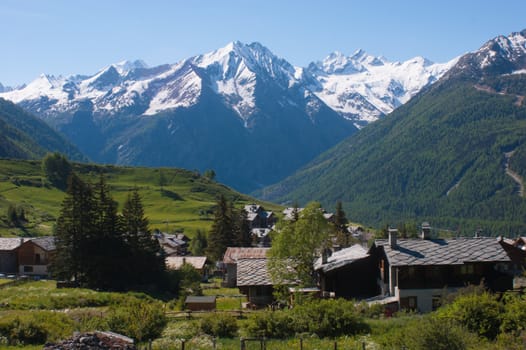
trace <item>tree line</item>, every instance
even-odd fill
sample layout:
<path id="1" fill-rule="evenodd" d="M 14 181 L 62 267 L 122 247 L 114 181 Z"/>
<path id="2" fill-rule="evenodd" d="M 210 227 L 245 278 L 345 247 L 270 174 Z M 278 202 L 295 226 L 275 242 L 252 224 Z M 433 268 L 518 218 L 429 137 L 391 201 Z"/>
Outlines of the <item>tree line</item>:
<path id="1" fill-rule="evenodd" d="M 118 204 L 112 197 L 103 174 L 95 185 L 87 183 L 72 171 L 68 177 L 66 195 L 61 207 L 55 230 L 56 254 L 50 266 L 51 272 L 55 278 L 72 282 L 79 286 L 107 290 L 122 290 L 138 287 L 153 286 L 164 280 L 166 271 L 163 252 L 158 242 L 151 234 L 138 191 L 135 189 L 129 192 L 121 213 L 118 212 Z"/>

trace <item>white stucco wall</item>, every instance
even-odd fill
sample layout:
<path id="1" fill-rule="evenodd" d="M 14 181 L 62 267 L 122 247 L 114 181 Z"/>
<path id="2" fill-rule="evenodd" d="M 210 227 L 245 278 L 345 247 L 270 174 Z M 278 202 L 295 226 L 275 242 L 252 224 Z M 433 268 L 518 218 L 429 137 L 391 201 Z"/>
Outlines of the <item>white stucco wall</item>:
<path id="1" fill-rule="evenodd" d="M 417 307 L 418 311 L 424 313 L 433 311 L 432 304 L 433 296 L 442 296 L 446 292 L 453 292 L 459 289 L 457 288 L 451 288 L 429 289 L 404 289 L 400 290 L 396 286 L 395 295 L 400 302 L 400 298 L 411 297 L 417 297 Z"/>

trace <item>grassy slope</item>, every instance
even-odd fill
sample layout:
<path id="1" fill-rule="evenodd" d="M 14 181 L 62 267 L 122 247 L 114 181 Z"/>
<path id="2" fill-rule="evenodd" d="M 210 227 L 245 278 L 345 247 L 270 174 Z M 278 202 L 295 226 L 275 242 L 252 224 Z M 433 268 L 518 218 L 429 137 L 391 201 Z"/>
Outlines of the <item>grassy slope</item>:
<path id="1" fill-rule="evenodd" d="M 146 215 L 149 219 L 151 228 L 158 228 L 164 231 L 183 230 L 191 237 L 197 229 L 209 230 L 213 217 L 211 213 L 219 195 L 223 194 L 230 200 L 234 200 L 237 206 L 254 201 L 249 197 L 236 192 L 225 186 L 200 176 L 194 172 L 178 169 L 165 168 L 161 169 L 147 168 L 106 166 L 75 164 L 75 170 L 84 179 L 93 183 L 98 181 L 100 172 L 104 173 L 115 200 L 122 206 L 130 189 L 137 187 L 142 198 Z M 40 161 L 0 160 L 0 236 L 50 234 L 65 194 L 61 191 L 48 185 L 42 175 Z M 5 221 L 7 209 L 10 204 L 24 207 L 29 223 L 25 225 L 25 229 L 9 227 Z M 268 203 L 262 203 L 267 209 L 279 211 L 279 207 Z M 160 177 L 164 179 L 161 192 Z M 210 215 L 202 215 L 208 211 Z"/>

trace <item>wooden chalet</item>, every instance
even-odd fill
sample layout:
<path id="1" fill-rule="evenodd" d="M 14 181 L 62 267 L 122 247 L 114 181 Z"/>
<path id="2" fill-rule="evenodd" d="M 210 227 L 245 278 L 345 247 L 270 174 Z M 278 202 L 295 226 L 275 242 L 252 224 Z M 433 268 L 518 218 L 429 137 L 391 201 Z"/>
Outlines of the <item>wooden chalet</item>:
<path id="1" fill-rule="evenodd" d="M 262 259 L 266 258 L 267 253 L 270 248 L 237 247 L 228 247 L 225 252 L 223 258 L 223 264 L 224 274 L 223 285 L 227 287 L 237 287 L 237 265 L 239 260 L 244 259 Z"/>
<path id="2" fill-rule="evenodd" d="M 478 284 L 482 282 L 492 291 L 503 291 L 512 289 L 513 283 L 512 261 L 497 239 L 480 237 L 474 238 L 439 239 L 428 239 L 424 232 L 422 239 L 397 239 L 397 230 L 389 230 L 389 239 L 376 240 L 369 252 L 376 260 L 379 268 L 377 276 L 381 295 L 395 297 L 401 309 L 410 309 L 426 312 L 436 309 L 439 305 L 442 294 L 446 291 L 454 291 L 469 284 Z"/>
<path id="3" fill-rule="evenodd" d="M 315 263 L 315 270 L 318 275 L 319 284 L 323 297 L 335 297 L 351 299 L 360 299 L 372 297 L 379 294 L 376 278 L 378 274 L 375 259 L 362 245 L 357 244 L 350 247 L 342 249 L 333 253 L 329 256 L 326 254 Z"/>
<path id="4" fill-rule="evenodd" d="M 55 242 L 55 238 L 51 236 L 47 237 L 43 237 L 33 238 L 23 243 L 17 248 L 18 264 L 18 274 L 25 275 L 48 276 L 49 274 L 48 267 L 56 249 Z"/>

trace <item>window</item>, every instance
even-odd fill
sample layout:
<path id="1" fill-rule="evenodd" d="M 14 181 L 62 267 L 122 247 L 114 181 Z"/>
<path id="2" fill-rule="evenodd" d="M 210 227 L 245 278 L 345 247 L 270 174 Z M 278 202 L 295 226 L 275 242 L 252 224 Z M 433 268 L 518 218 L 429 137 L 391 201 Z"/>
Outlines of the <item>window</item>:
<path id="1" fill-rule="evenodd" d="M 461 274 L 466 275 L 470 275 L 474 273 L 474 266 L 471 264 L 465 264 L 460 267 Z"/>
<path id="2" fill-rule="evenodd" d="M 417 308 L 417 297 L 415 296 L 410 296 L 406 297 L 400 298 L 400 308 L 403 310 L 416 310 Z"/>
<path id="3" fill-rule="evenodd" d="M 41 264 L 41 258 L 40 254 L 35 254 L 35 264 Z"/>
<path id="4" fill-rule="evenodd" d="M 33 266 L 29 266 L 25 265 L 23 269 L 25 273 L 33 272 Z"/>
<path id="5" fill-rule="evenodd" d="M 436 296 L 436 295 L 432 297 L 432 310 L 434 311 L 440 307 L 441 305 L 441 296 Z"/>

